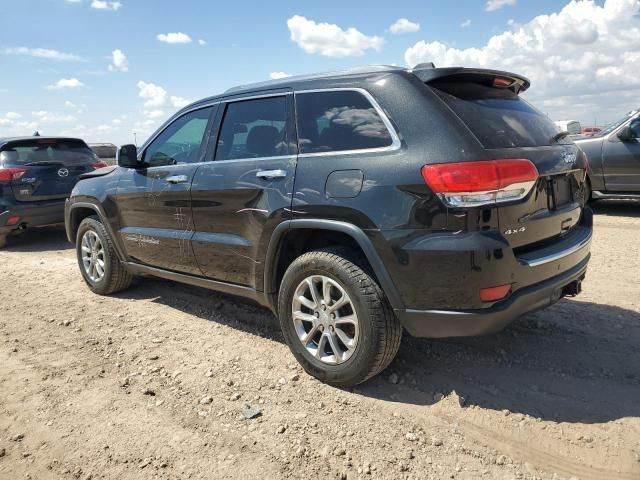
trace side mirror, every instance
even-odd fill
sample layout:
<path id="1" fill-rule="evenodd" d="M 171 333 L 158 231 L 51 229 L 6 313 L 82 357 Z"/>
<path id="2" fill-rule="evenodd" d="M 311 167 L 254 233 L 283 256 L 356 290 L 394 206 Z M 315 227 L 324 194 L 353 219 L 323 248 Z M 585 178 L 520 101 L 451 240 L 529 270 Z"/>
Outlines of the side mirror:
<path id="1" fill-rule="evenodd" d="M 117 158 L 117 165 L 128 168 L 138 168 L 141 166 L 141 162 L 138 162 L 137 155 L 137 147 L 132 144 L 122 145 L 119 149 L 118 147 L 116 158 Z"/>

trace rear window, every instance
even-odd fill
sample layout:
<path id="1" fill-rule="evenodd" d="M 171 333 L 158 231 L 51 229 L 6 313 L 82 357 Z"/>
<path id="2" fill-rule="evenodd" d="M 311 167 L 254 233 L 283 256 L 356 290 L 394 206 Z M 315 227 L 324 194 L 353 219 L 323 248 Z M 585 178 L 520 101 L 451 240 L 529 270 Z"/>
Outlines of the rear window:
<path id="1" fill-rule="evenodd" d="M 0 154 L 0 159 L 4 165 L 27 165 L 50 164 L 59 164 L 67 166 L 79 165 L 95 161 L 95 153 L 81 140 L 64 139 L 60 140 L 56 139 L 43 139 L 39 140 L 28 140 L 11 143 L 5 146 Z"/>
<path id="2" fill-rule="evenodd" d="M 482 84 L 460 81 L 441 81 L 428 83 L 443 101 L 450 107 L 487 149 L 518 147 L 533 147 L 550 145 L 558 131 L 554 123 L 545 115 L 536 109 L 508 88 L 497 88 Z M 571 143 L 567 138 L 558 140 L 559 143 Z"/>

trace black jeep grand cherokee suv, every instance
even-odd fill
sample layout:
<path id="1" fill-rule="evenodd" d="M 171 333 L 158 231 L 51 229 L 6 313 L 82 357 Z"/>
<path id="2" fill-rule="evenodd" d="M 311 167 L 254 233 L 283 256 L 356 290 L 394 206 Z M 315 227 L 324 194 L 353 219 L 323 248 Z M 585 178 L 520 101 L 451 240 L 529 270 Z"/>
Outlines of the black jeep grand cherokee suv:
<path id="1" fill-rule="evenodd" d="M 278 314 L 284 336 L 293 354 L 310 374 L 338 387 L 358 384 L 385 369 L 399 349 L 402 330 L 421 337 L 469 336 L 495 332 L 519 315 L 548 306 L 564 296 L 578 294 L 590 255 L 592 212 L 584 206 L 585 158 L 572 142 L 559 136 L 552 122 L 518 96 L 529 87 L 528 79 L 507 72 L 421 65 L 411 70 L 393 67 L 377 67 L 281 80 L 234 89 L 185 107 L 162 126 L 139 150 L 131 145 L 120 148 L 118 165 L 85 175 L 73 191 L 66 208 L 67 237 L 76 243 L 79 268 L 91 291 L 105 295 L 128 287 L 134 275 L 151 275 L 249 297 Z"/>

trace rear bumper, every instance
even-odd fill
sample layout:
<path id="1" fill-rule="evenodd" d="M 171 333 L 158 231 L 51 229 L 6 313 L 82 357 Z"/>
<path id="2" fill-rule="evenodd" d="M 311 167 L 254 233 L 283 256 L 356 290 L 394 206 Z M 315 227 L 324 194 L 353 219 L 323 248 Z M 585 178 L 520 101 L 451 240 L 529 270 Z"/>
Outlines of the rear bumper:
<path id="1" fill-rule="evenodd" d="M 580 282 L 584 279 L 590 254 L 588 254 L 578 265 L 563 273 L 547 280 L 519 290 L 503 302 L 499 303 L 488 309 L 465 311 L 420 310 L 403 309 L 394 311 L 398 318 L 409 333 L 414 336 L 435 338 L 483 335 L 499 331 L 513 320 L 520 316 L 546 307 L 556 302 L 567 294 L 568 289 L 576 282 Z"/>
<path id="2" fill-rule="evenodd" d="M 0 213 L 0 235 L 5 235 L 14 230 L 25 227 L 34 227 L 62 223 L 64 222 L 64 200 L 54 202 L 27 204 L 14 204 L 6 205 L 4 210 Z M 21 219 L 14 225 L 7 225 L 9 218 L 17 216 Z"/>

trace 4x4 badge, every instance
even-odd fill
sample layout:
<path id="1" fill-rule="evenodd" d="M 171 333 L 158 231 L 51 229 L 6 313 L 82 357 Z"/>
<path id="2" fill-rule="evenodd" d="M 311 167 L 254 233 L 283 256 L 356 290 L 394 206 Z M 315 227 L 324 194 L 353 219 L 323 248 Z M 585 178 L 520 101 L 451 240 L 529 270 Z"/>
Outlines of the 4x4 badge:
<path id="1" fill-rule="evenodd" d="M 522 227 L 511 229 L 506 230 L 504 233 L 506 235 L 511 235 L 525 232 L 526 231 L 526 227 L 522 226 Z"/>

